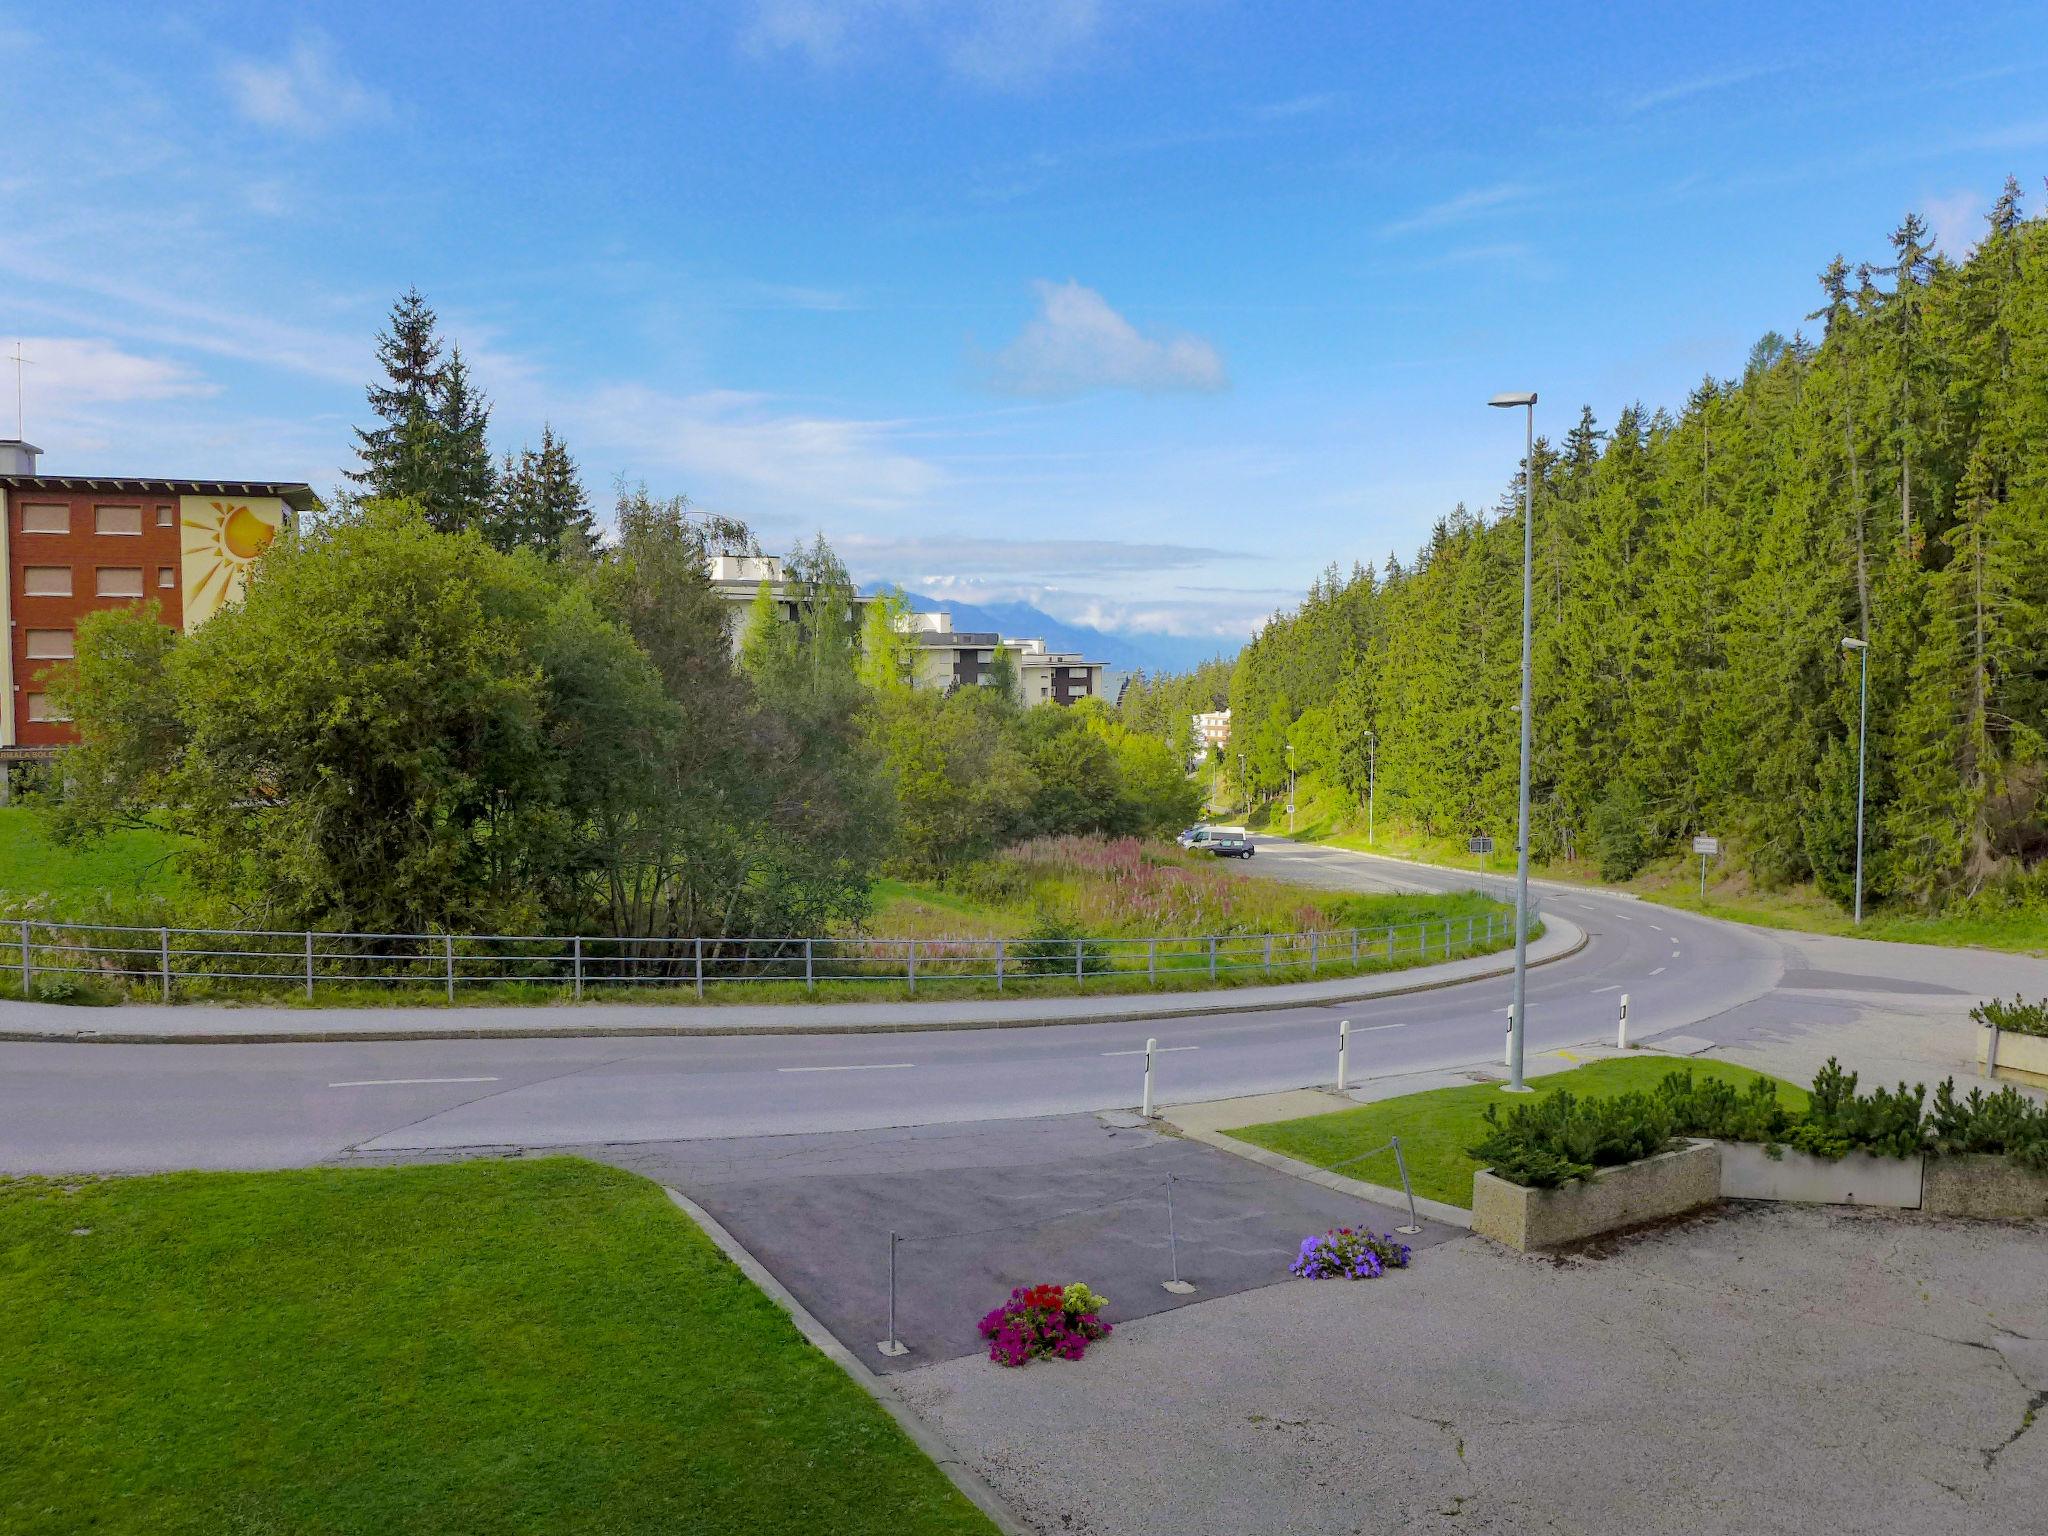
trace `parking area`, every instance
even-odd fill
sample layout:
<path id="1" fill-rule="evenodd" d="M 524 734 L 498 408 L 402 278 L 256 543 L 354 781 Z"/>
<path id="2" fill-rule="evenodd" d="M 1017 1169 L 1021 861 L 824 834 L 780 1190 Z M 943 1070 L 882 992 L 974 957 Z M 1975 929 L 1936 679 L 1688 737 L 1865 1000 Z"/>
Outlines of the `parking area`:
<path id="1" fill-rule="evenodd" d="M 1343 1196 L 1143 1126 L 1113 1125 L 1085 1115 L 965 1126 L 585 1149 L 589 1153 L 680 1188 L 712 1213 L 845 1344 L 878 1370 L 907 1371 L 936 1361 L 982 1356 L 976 1321 L 1019 1284 L 1083 1279 L 1111 1299 L 1106 1317 L 1118 1324 L 1282 1281 L 1304 1235 L 1342 1224 L 1391 1230 L 1406 1214 Z M 890 1231 L 897 1231 L 896 1333 L 911 1352 L 888 1360 L 874 1346 L 888 1334 Z M 1461 1234 L 1426 1222 L 1422 1233 L 1403 1240 L 1423 1249 Z M 1184 1295 L 1164 1288 L 1176 1274 L 1195 1289 Z"/>

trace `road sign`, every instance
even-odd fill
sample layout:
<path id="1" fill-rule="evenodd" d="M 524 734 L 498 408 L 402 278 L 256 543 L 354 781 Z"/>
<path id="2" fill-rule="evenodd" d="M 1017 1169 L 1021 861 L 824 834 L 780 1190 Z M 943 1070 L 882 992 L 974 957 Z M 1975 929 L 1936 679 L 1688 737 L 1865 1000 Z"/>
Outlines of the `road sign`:
<path id="1" fill-rule="evenodd" d="M 1699 835 L 1692 840 L 1692 851 L 1703 856 L 1718 856 L 1720 850 L 1718 838 L 1713 836 Z"/>
<path id="2" fill-rule="evenodd" d="M 1483 855 L 1491 853 L 1494 847 L 1493 840 L 1490 836 L 1482 834 L 1472 836 L 1468 843 L 1468 852 L 1475 854 Z"/>

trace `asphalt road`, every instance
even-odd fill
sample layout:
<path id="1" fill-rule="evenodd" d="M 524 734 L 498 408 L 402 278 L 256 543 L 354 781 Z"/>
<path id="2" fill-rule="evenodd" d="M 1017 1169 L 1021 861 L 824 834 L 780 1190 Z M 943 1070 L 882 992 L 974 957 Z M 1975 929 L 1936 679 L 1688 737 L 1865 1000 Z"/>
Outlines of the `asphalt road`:
<path id="1" fill-rule="evenodd" d="M 1145 1036 L 1159 1038 L 1159 1100 L 1170 1104 L 1313 1085 L 1333 1080 L 1337 1019 L 1352 1019 L 1354 1077 L 1426 1071 L 1500 1059 L 1511 980 L 1500 978 L 1365 1003 L 1180 1020 L 875 1036 L 743 1038 L 454 1040 L 233 1046 L 0 1044 L 0 1168 L 13 1173 L 303 1165 L 352 1153 L 415 1153 L 468 1147 L 575 1146 L 761 1136 L 1061 1115 L 1136 1105 Z M 1629 993 L 1636 1036 L 1685 1027 L 1768 994 L 1781 978 L 1786 952 L 1769 934 L 1617 898 L 1553 887 L 1540 896 L 1589 932 L 1583 951 L 1530 973 L 1529 1049 L 1541 1050 L 1611 1035 L 1620 994 Z M 1473 883 L 1473 877 L 1263 839 L 1253 875 L 1273 875 L 1344 889 L 1445 889 Z"/>

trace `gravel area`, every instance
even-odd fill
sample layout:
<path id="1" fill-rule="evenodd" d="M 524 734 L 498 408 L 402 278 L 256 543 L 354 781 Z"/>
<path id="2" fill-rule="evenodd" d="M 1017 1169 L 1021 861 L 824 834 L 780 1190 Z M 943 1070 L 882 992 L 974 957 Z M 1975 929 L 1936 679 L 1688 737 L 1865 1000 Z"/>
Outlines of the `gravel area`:
<path id="1" fill-rule="evenodd" d="M 2048 1228 L 1966 1223 L 1837 1208 L 1731 1205 L 1714 1214 L 1565 1259 L 1521 1257 L 1471 1237 L 1420 1252 L 1409 1270 L 1372 1283 L 1296 1282 L 1234 1295 L 1128 1324 L 1084 1361 L 1005 1370 L 976 1359 L 933 1365 L 896 1378 L 908 1398 L 1041 1530 L 1064 1533 L 1503 1532 L 1749 1533 L 1798 1529 L 1855 1532 L 2048 1531 L 2048 1424 L 2027 1428 L 2048 1404 Z"/>

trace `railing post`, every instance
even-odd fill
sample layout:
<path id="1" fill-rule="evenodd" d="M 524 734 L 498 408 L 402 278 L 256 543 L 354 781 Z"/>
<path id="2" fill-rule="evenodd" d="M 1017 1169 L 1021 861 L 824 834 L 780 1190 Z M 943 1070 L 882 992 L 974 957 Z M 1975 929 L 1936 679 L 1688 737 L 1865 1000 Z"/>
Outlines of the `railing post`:
<path id="1" fill-rule="evenodd" d="M 446 977 L 446 995 L 448 1003 L 453 1003 L 455 999 L 455 970 L 454 939 L 452 934 L 444 934 L 444 953 Z"/>
<path id="2" fill-rule="evenodd" d="M 918 944 L 917 939 L 911 939 L 908 944 L 907 976 L 908 982 L 908 990 L 914 995 L 916 987 Z"/>
<path id="3" fill-rule="evenodd" d="M 312 932 L 309 930 L 304 933 L 304 950 L 305 994 L 307 1002 L 312 1002 L 314 995 L 314 940 Z"/>
<path id="4" fill-rule="evenodd" d="M 1157 976 L 1157 938 L 1148 939 L 1148 982 L 1156 984 Z"/>
<path id="5" fill-rule="evenodd" d="M 1444 921 L 1443 952 L 1447 960 L 1453 952 L 1452 945 L 1452 934 L 1453 920 L 1447 917 Z"/>
<path id="6" fill-rule="evenodd" d="M 1075 977 L 1077 985 L 1077 991 L 1085 989 L 1085 982 L 1083 966 L 1084 962 L 1084 941 L 1080 938 L 1076 938 L 1074 942 L 1075 946 Z"/>
<path id="7" fill-rule="evenodd" d="M 22 990 L 24 1001 L 29 998 L 33 974 L 33 967 L 31 955 L 30 921 L 22 920 L 20 924 L 20 967 L 22 979 Z"/>
<path id="8" fill-rule="evenodd" d="M 1273 935 L 1269 933 L 1264 936 L 1264 970 L 1269 977 L 1272 969 Z"/>
<path id="9" fill-rule="evenodd" d="M 805 978 L 807 991 L 815 991 L 814 954 L 813 950 L 814 940 L 807 937 L 804 942 Z"/>
<path id="10" fill-rule="evenodd" d="M 1427 937 L 1428 931 L 1426 919 L 1417 922 L 1418 936 L 1418 961 L 1427 960 Z"/>
<path id="11" fill-rule="evenodd" d="M 1356 967 L 1359 961 L 1360 934 L 1355 925 L 1350 934 L 1350 961 L 1352 966 Z"/>
<path id="12" fill-rule="evenodd" d="M 697 936 L 694 943 L 695 996 L 701 1001 L 704 995 L 704 972 L 703 937 Z"/>
<path id="13" fill-rule="evenodd" d="M 576 935 L 572 941 L 573 984 L 573 999 L 580 1002 L 583 992 L 583 960 L 581 935 Z"/>
<path id="14" fill-rule="evenodd" d="M 168 929 L 161 926 L 159 930 L 160 948 L 160 969 L 162 1001 L 168 1003 L 171 999 L 172 980 L 171 976 Z"/>
<path id="15" fill-rule="evenodd" d="M 1317 971 L 1319 966 L 1319 931 L 1312 930 L 1310 936 L 1311 960 L 1311 971 L 1313 976 Z"/>
<path id="16" fill-rule="evenodd" d="M 1217 976 L 1217 937 L 1212 934 L 1207 938 L 1208 950 L 1208 971 L 1210 980 L 1214 981 Z"/>
<path id="17" fill-rule="evenodd" d="M 1395 929 L 1390 924 L 1385 931 L 1386 959 L 1390 965 L 1395 959 Z"/>
<path id="18" fill-rule="evenodd" d="M 1006 939 L 999 937 L 996 942 L 996 980 L 999 993 L 1004 989 L 1006 950 Z"/>

